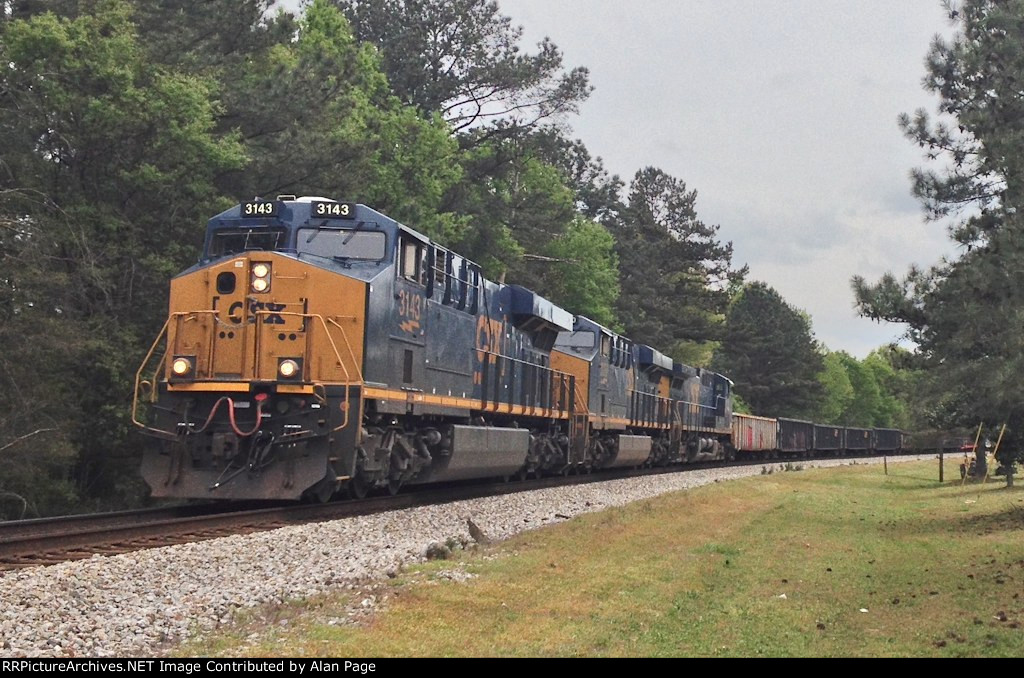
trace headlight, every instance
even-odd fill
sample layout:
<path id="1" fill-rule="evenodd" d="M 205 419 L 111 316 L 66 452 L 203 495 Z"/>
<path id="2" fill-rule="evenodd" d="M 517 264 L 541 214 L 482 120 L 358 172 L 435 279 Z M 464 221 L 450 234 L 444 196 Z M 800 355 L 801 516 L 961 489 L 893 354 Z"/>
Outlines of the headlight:
<path id="1" fill-rule="evenodd" d="M 284 379 L 293 379 L 301 376 L 301 369 L 298 361 L 293 359 L 284 359 L 279 362 L 278 372 L 280 377 Z"/>
<path id="2" fill-rule="evenodd" d="M 190 376 L 193 371 L 194 358 L 186 356 L 177 356 L 173 358 L 171 365 L 171 371 L 174 376 L 180 378 Z"/>
<path id="3" fill-rule="evenodd" d="M 269 263 L 254 263 L 251 269 L 251 287 L 252 291 L 259 293 L 267 292 L 270 287 L 270 283 L 271 267 Z"/>

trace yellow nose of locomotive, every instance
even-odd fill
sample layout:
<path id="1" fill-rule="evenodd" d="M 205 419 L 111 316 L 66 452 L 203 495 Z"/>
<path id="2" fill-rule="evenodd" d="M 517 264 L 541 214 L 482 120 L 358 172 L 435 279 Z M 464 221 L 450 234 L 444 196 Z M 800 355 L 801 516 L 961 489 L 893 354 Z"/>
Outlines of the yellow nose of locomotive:
<path id="1" fill-rule="evenodd" d="M 304 495 L 329 495 L 344 474 L 337 449 L 354 450 L 358 428 L 368 284 L 334 271 L 309 265 L 293 256 L 270 251 L 256 251 L 218 261 L 182 274 L 172 281 L 165 354 L 151 395 L 154 405 L 145 431 L 168 441 L 162 449 L 145 451 L 142 472 L 156 497 L 297 499 Z"/>
<path id="2" fill-rule="evenodd" d="M 366 283 L 303 264 L 293 258 L 266 251 L 226 260 L 180 276 L 172 282 L 171 309 L 168 337 L 172 359 L 164 376 L 171 384 L 171 390 L 186 391 L 221 384 L 227 390 L 254 382 L 286 382 L 290 384 L 325 385 L 351 383 L 359 379 L 363 341 Z"/>

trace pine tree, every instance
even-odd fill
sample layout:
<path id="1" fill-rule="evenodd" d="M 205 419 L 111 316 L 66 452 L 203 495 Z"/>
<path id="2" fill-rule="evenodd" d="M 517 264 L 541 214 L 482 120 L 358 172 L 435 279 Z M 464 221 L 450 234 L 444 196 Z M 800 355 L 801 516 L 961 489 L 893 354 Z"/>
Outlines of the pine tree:
<path id="1" fill-rule="evenodd" d="M 731 305 L 726 318 L 724 338 L 714 357 L 714 368 L 734 381 L 736 391 L 757 415 L 793 417 L 810 419 L 815 415 L 823 388 L 817 377 L 825 365 L 811 330 L 809 318 L 786 303 L 775 290 L 760 281 L 745 286 Z"/>
<path id="2" fill-rule="evenodd" d="M 747 269 L 731 269 L 732 245 L 718 241 L 718 226 L 709 226 L 698 219 L 695 207 L 697 194 L 682 181 L 656 168 L 649 167 L 637 172 L 630 185 L 628 203 L 606 224 L 616 239 L 616 252 L 620 260 L 621 288 L 617 311 L 628 335 L 634 339 L 672 353 L 677 359 L 692 360 L 693 348 L 719 338 L 725 311 L 729 301 L 729 286 L 741 280 Z"/>
<path id="3" fill-rule="evenodd" d="M 967 0 L 959 7 L 950 6 L 950 18 L 958 30 L 951 40 L 935 39 L 927 59 L 926 88 L 940 96 L 940 114 L 953 122 L 933 122 L 924 110 L 900 119 L 906 136 L 923 149 L 927 158 L 945 160 L 945 170 L 915 170 L 912 174 L 914 194 L 920 199 L 930 220 L 951 219 L 950 235 L 963 248 L 961 257 L 943 261 L 928 270 L 913 269 L 901 280 L 890 273 L 871 286 L 858 276 L 853 282 L 860 310 L 865 316 L 907 324 L 907 336 L 918 344 L 920 363 L 927 368 L 929 387 L 922 392 L 934 394 L 930 409 L 934 425 L 944 428 L 976 426 L 980 420 L 993 427 L 1005 421 L 1010 422 L 1010 437 L 1002 445 L 1007 458 L 1019 454 L 1024 424 L 1024 384 L 1018 377 L 1024 367 L 1024 208 L 1024 99 L 1020 94 L 1020 74 L 1024 72 L 1024 1 Z"/>
<path id="4" fill-rule="evenodd" d="M 457 133 L 500 118 L 506 124 L 491 128 L 491 133 L 519 133 L 556 117 L 575 112 L 591 91 L 586 68 L 576 68 L 564 73 L 561 52 L 550 40 L 544 39 L 533 54 L 523 53 L 518 45 L 523 29 L 512 25 L 511 20 L 499 12 L 498 4 L 491 0 L 334 0 L 350 19 L 358 39 L 378 47 L 383 57 L 382 65 L 394 91 L 404 104 L 417 108 L 428 117 L 438 113 Z"/>

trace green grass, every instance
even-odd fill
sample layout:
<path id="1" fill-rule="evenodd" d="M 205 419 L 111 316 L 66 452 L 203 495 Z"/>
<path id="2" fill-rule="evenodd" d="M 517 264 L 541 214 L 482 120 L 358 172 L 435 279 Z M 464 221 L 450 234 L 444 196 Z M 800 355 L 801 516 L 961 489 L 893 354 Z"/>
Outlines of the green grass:
<path id="1" fill-rule="evenodd" d="M 999 482 L 983 486 L 936 483 L 934 462 L 891 465 L 887 477 L 877 465 L 752 477 L 671 495 L 589 515 L 476 550 L 456 553 L 455 559 L 418 565 L 382 586 L 388 598 L 383 610 L 354 626 L 328 625 L 325 620 L 342 615 L 353 602 L 353 594 L 337 594 L 266 610 L 233 628 L 191 642 L 176 650 L 183 654 L 364 656 L 1021 656 L 1024 646 L 1024 490 L 1004 490 Z M 479 576 L 456 583 L 435 576 L 457 566 Z"/>

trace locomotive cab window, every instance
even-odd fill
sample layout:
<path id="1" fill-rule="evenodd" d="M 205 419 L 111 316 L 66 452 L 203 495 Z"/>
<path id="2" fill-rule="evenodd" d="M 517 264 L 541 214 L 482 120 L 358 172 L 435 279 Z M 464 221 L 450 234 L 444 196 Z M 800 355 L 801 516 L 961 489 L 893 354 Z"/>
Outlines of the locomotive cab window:
<path id="1" fill-rule="evenodd" d="M 419 242 L 403 237 L 401 241 L 400 260 L 398 271 L 399 276 L 407 280 L 421 284 L 426 284 L 426 268 L 424 258 L 425 248 Z"/>
<path id="2" fill-rule="evenodd" d="M 298 230 L 297 248 L 298 254 L 306 254 L 343 261 L 355 260 L 378 261 L 385 259 L 387 255 L 385 234 L 381 232 L 350 229 L 303 228 Z"/>
<path id="3" fill-rule="evenodd" d="M 210 240 L 206 257 L 217 257 L 251 251 L 283 250 L 286 246 L 286 233 L 284 229 L 278 228 L 263 228 L 215 231 Z"/>
<path id="4" fill-rule="evenodd" d="M 602 335 L 601 342 L 601 355 L 605 357 L 611 357 L 611 337 L 607 335 Z"/>

